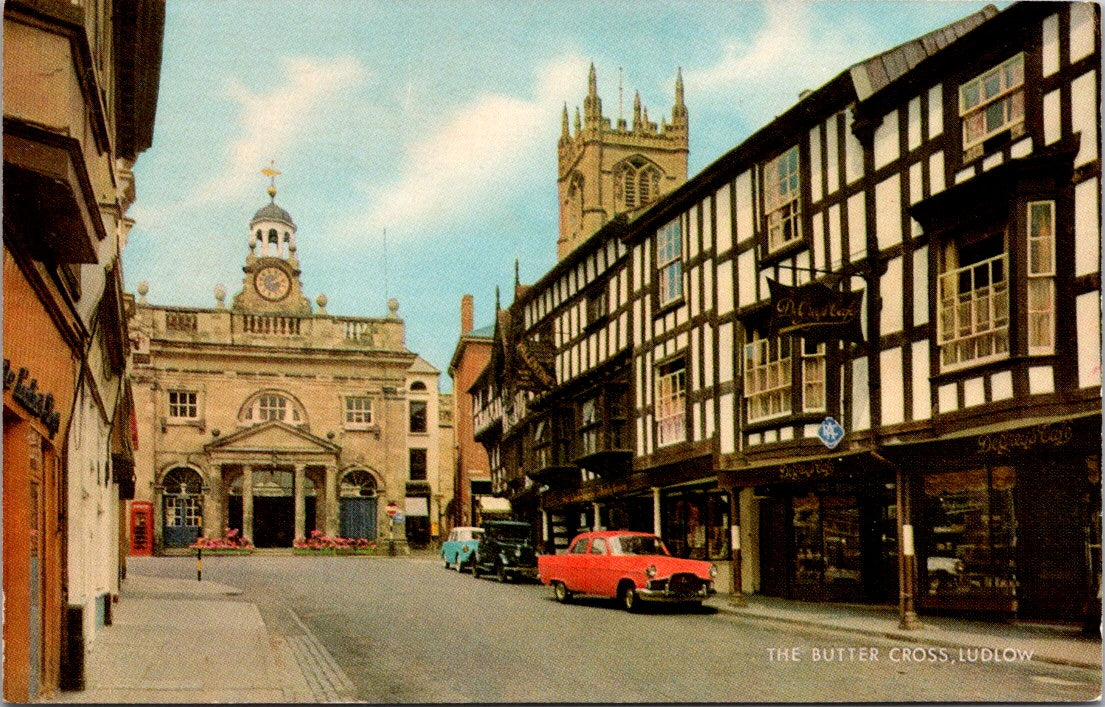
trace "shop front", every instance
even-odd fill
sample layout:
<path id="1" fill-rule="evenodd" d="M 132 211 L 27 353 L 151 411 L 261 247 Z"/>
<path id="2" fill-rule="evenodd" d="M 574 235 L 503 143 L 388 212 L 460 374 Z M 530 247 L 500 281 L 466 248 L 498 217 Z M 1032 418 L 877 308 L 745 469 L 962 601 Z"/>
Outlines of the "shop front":
<path id="1" fill-rule="evenodd" d="M 898 579 L 897 514 L 894 473 L 864 454 L 845 457 L 832 457 L 795 461 L 750 471 L 730 472 L 722 479 L 736 488 L 752 486 L 758 506 L 756 522 L 759 560 L 759 587 L 764 595 L 796 600 L 889 603 L 897 599 Z"/>
<path id="2" fill-rule="evenodd" d="M 922 611 L 949 611 L 1004 615 L 1037 620 L 1082 621 L 1089 610 L 1097 610 L 1101 567 L 1100 548 L 1100 420 L 1095 418 L 1037 424 L 923 446 L 898 454 L 909 473 L 914 500 L 918 561 L 918 605 Z"/>

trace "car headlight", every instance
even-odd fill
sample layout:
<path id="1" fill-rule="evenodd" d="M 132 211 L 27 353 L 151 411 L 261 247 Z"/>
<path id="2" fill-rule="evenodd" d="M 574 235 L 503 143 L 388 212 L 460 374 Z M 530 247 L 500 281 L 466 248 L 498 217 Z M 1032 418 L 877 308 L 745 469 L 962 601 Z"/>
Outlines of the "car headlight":
<path id="1" fill-rule="evenodd" d="M 651 578 L 656 576 L 657 572 L 657 568 L 653 565 L 649 565 L 651 566 L 646 567 L 644 571 L 647 577 Z"/>
<path id="2" fill-rule="evenodd" d="M 713 564 L 711 564 L 709 571 L 709 575 L 711 579 L 716 578 L 717 574 L 717 566 Z"/>
<path id="3" fill-rule="evenodd" d="M 515 556 L 515 557 L 519 558 L 522 556 L 522 552 L 521 548 L 516 548 L 514 552 Z"/>

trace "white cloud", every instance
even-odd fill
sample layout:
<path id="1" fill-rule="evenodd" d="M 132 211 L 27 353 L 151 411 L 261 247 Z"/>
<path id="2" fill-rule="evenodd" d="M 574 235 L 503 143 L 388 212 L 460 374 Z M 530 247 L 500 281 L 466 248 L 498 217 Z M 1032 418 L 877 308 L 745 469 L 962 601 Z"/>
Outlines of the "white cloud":
<path id="1" fill-rule="evenodd" d="M 780 110 L 794 101 L 801 89 L 813 89 L 875 50 L 868 47 L 870 37 L 879 35 L 849 19 L 816 16 L 817 4 L 795 1 L 768 1 L 762 4 L 765 14 L 763 23 L 750 40 L 734 39 L 725 45 L 717 62 L 712 65 L 684 72 L 688 93 L 707 101 L 734 100 L 754 109 Z M 791 89 L 789 94 L 778 89 Z"/>
<path id="2" fill-rule="evenodd" d="M 326 120 L 332 125 L 348 117 L 332 110 L 333 103 L 343 100 L 348 93 L 366 81 L 367 71 L 358 60 L 351 58 L 322 59 L 309 57 L 285 57 L 280 63 L 284 80 L 268 92 L 252 92 L 236 79 L 227 84 L 227 93 L 238 105 L 238 138 L 229 145 L 226 164 L 221 172 L 199 187 L 193 197 L 193 201 L 234 200 L 257 185 L 257 172 L 271 160 L 291 152 L 298 141 L 329 128 L 319 124 Z"/>
<path id="3" fill-rule="evenodd" d="M 482 209 L 492 200 L 497 200 L 541 159 L 547 158 L 559 126 L 560 111 L 565 96 L 578 92 L 581 78 L 586 75 L 586 61 L 575 55 L 560 57 L 539 70 L 533 97 L 523 98 L 498 94 L 483 94 L 471 103 L 461 107 L 438 127 L 406 147 L 396 181 L 369 191 L 371 197 L 354 222 L 374 228 L 401 226 L 403 233 L 441 225 Z"/>

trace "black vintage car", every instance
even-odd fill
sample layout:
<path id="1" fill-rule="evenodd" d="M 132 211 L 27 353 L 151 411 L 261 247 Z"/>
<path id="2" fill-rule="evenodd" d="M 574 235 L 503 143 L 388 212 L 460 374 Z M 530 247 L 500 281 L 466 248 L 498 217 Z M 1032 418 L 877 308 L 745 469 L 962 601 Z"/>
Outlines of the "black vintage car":
<path id="1" fill-rule="evenodd" d="M 536 553 L 529 524 L 515 521 L 485 521 L 481 526 L 485 531 L 472 557 L 473 575 L 477 577 L 486 574 L 493 576 L 502 582 L 523 577 L 536 580 L 537 568 Z"/>

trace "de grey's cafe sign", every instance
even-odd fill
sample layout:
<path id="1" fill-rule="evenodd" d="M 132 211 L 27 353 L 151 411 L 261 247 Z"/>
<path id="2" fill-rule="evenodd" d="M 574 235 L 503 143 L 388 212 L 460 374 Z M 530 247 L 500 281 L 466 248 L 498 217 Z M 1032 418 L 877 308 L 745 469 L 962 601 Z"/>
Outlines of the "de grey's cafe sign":
<path id="1" fill-rule="evenodd" d="M 60 426 L 61 415 L 55 408 L 55 399 L 52 393 L 44 393 L 37 388 L 37 379 L 29 379 L 30 373 L 26 367 L 20 367 L 17 372 L 13 369 L 9 360 L 3 359 L 3 386 L 5 390 L 11 390 L 13 399 L 21 406 L 42 422 L 49 433 L 51 439 L 55 436 Z"/>
<path id="2" fill-rule="evenodd" d="M 1034 451 L 1045 451 L 1061 447 L 1071 441 L 1074 433 L 1069 422 L 1046 423 L 1031 427 L 988 434 L 978 437 L 978 451 L 982 454 L 1003 457 Z"/>
<path id="3" fill-rule="evenodd" d="M 861 307 L 863 292 L 835 292 L 822 283 L 812 282 L 797 287 L 787 286 L 768 278 L 771 302 L 770 335 L 796 335 L 815 342 L 840 340 L 863 343 L 864 338 L 861 326 Z"/>

